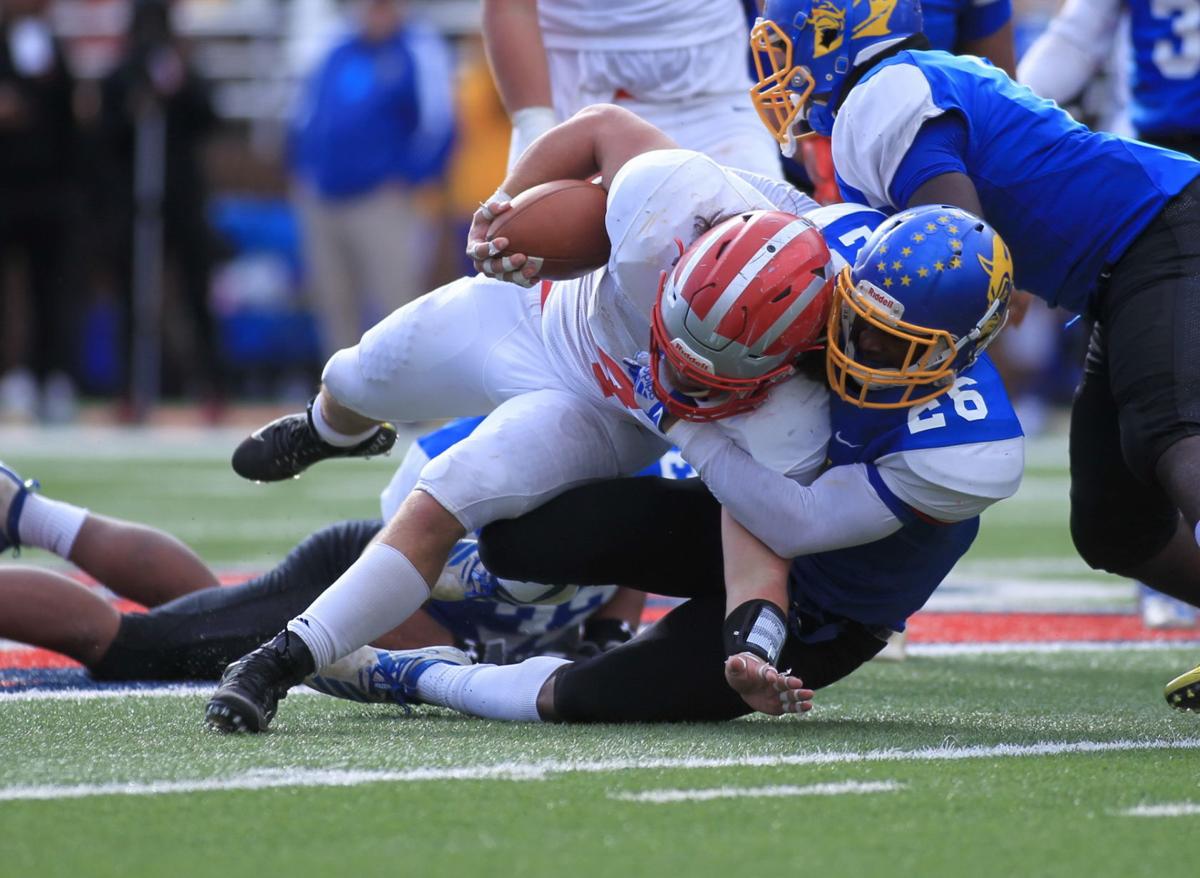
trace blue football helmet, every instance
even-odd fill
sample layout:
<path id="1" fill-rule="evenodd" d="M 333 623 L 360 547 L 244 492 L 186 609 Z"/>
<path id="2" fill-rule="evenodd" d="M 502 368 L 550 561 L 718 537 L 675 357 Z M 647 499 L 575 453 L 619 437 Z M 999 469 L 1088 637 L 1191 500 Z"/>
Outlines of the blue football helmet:
<path id="1" fill-rule="evenodd" d="M 750 36 L 758 80 L 751 92 L 752 100 L 763 122 L 779 142 L 784 155 L 794 155 L 797 137 L 813 131 L 828 136 L 833 129 L 833 108 L 851 71 L 882 50 L 922 31 L 923 23 L 919 0 L 768 0 Z"/>
<path id="2" fill-rule="evenodd" d="M 862 408 L 903 408 L 934 399 L 951 389 L 959 372 L 971 365 L 1006 323 L 1013 286 L 1013 263 L 1008 249 L 998 233 L 976 215 L 954 207 L 931 205 L 906 210 L 886 220 L 865 243 L 852 267 L 844 267 L 837 280 L 827 336 L 827 374 L 830 385 L 841 398 Z"/>

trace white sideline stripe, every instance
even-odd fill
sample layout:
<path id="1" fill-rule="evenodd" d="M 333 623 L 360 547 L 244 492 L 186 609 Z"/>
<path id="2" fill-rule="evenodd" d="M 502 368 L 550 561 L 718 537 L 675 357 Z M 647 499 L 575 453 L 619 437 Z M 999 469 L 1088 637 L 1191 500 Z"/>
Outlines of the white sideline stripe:
<path id="1" fill-rule="evenodd" d="M 1200 750 L 1200 738 L 1183 738 L 1178 740 L 1046 742 L 1029 745 L 1008 744 L 961 747 L 944 746 L 909 750 L 885 749 L 858 752 L 838 751 L 788 755 L 770 755 L 717 758 L 658 758 L 581 761 L 510 762 L 458 767 L 425 767 L 396 771 L 364 771 L 307 769 L 256 770 L 222 778 L 100 784 L 19 786 L 0 787 L 0 801 L 48 800 L 113 795 L 137 796 L 232 790 L 255 790 L 283 787 L 335 787 L 387 782 L 397 783 L 466 780 L 538 781 L 560 774 L 585 773 L 607 773 L 632 770 L 701 769 L 802 766 L 870 762 L 931 761 L 952 761 L 968 759 L 1028 757 L 1152 750 Z"/>
<path id="2" fill-rule="evenodd" d="M 5 693 L 0 689 L 0 704 L 15 701 L 85 701 L 135 697 L 183 697 L 210 694 L 216 689 L 217 681 L 198 683 L 183 683 L 141 688 L 137 687 L 121 687 L 93 689 L 33 690 Z M 304 686 L 297 686 L 289 690 L 289 696 L 302 695 L 318 695 L 323 694 Z"/>
<path id="3" fill-rule="evenodd" d="M 1142 805 L 1120 812 L 1121 816 L 1144 817 L 1164 817 L 1193 816 L 1200 815 L 1200 804 L 1188 802 L 1182 803 L 1167 803 L 1155 805 Z"/>
<path id="4" fill-rule="evenodd" d="M 651 790 L 638 793 L 608 793 L 608 799 L 630 802 L 660 804 L 737 798 L 825 796 L 897 791 L 904 788 L 904 784 L 893 781 L 871 782 L 848 782 L 828 783 L 803 786 L 786 785 L 751 788 L 724 787 L 699 789 L 671 789 Z"/>
<path id="5" fill-rule="evenodd" d="M 918 657 L 940 657 L 1029 653 L 1036 654 L 1089 652 L 1106 652 L 1157 651 L 1177 649 L 1200 649 L 1200 639 L 1183 640 L 1143 641 L 1065 641 L 1031 642 L 965 643 L 936 643 L 908 644 L 905 651 L 907 655 Z"/>

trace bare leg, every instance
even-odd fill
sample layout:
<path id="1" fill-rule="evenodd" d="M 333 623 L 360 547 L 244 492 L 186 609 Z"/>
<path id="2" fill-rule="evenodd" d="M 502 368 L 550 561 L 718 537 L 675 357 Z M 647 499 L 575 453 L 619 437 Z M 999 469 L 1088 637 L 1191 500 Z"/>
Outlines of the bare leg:
<path id="1" fill-rule="evenodd" d="M 220 584 L 217 578 L 192 550 L 176 538 L 162 531 L 130 522 L 89 514 L 73 545 L 68 559 L 90 575 L 121 595 L 149 607 L 157 606 L 182 595 Z"/>
<path id="2" fill-rule="evenodd" d="M 326 387 L 322 386 L 319 395 L 321 414 L 330 428 L 342 434 L 354 435 L 363 433 L 377 426 L 380 422 L 366 417 L 341 404 Z"/>
<path id="3" fill-rule="evenodd" d="M 59 652 L 87 665 L 93 664 L 105 654 L 116 635 L 120 622 L 120 614 L 109 603 L 89 589 L 57 573 L 36 568 L 8 567 L 0 571 L 0 637 L 10 639 Z"/>
<path id="4" fill-rule="evenodd" d="M 432 646 L 453 644 L 455 639 L 452 633 L 423 610 L 419 610 L 402 624 L 374 640 L 370 645 L 381 649 L 392 650 L 406 650 Z"/>
<path id="5" fill-rule="evenodd" d="M 378 540 L 402 552 L 421 574 L 428 585 L 437 581 L 455 545 L 466 533 L 461 523 L 434 498 L 421 490 L 413 490 L 397 512 L 380 533 Z"/>

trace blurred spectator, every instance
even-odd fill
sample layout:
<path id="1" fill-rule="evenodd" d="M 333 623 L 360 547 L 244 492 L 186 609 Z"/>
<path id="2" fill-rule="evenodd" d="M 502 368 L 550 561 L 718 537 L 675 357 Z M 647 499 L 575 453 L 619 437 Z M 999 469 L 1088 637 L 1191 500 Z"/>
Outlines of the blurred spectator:
<path id="1" fill-rule="evenodd" d="M 109 165 L 105 181 L 116 273 L 125 304 L 125 350 L 133 350 L 134 315 L 133 311 L 135 223 L 161 221 L 161 242 L 183 297 L 192 331 L 191 357 L 186 360 L 185 378 L 197 384 L 214 417 L 224 396 L 224 374 L 208 300 L 214 241 L 206 220 L 207 188 L 201 157 L 202 145 L 217 123 L 207 85 L 189 64 L 187 47 L 174 30 L 167 0 L 135 0 L 123 55 L 102 84 L 101 133 Z M 141 174 L 161 162 L 161 179 L 144 182 L 140 205 L 135 190 Z M 126 395 L 132 393 L 133 363 L 127 355 Z M 167 325 L 175 324 L 176 312 L 169 308 L 163 313 Z M 161 119 L 161 137 L 152 135 Z"/>
<path id="2" fill-rule="evenodd" d="M 450 51 L 440 34 L 408 17 L 405 5 L 397 0 L 359 0 L 354 5 L 356 31 L 330 51 L 308 82 L 293 126 L 290 159 L 303 229 L 306 266 L 326 355 L 358 342 L 364 327 L 427 290 L 430 248 L 418 245 L 423 216 L 414 201 L 414 187 L 443 177 L 454 133 L 452 86 L 454 74 Z"/>
<path id="3" fill-rule="evenodd" d="M 447 197 L 449 217 L 453 227 L 445 248 L 455 276 L 473 273 L 474 269 L 461 244 L 465 239 L 473 214 L 480 204 L 494 192 L 506 175 L 507 142 L 510 134 L 509 118 L 493 82 L 480 36 L 468 39 L 461 48 L 456 100 L 458 132 L 447 174 Z"/>
<path id="4" fill-rule="evenodd" d="M 14 256 L 22 261 L 28 294 L 20 310 L 28 329 L 6 328 L 3 349 L 16 352 L 15 361 L 1 364 L 11 367 L 0 380 L 0 414 L 22 420 L 38 416 L 53 422 L 72 418 L 75 406 L 74 386 L 69 375 L 78 305 L 70 296 L 78 286 L 68 274 L 67 250 L 72 230 L 76 129 L 72 108 L 73 83 L 60 46 L 50 31 L 46 0 L 4 0 L 0 8 L 0 293 L 13 273 L 9 270 Z M 14 313 L 15 303 L 0 296 L 0 312 Z"/>
<path id="5" fill-rule="evenodd" d="M 1020 63 L 1020 80 L 1037 93 L 1065 105 L 1076 98 L 1115 53 L 1117 39 L 1124 39 L 1133 50 L 1129 67 L 1129 120 L 1138 139 L 1200 157 L 1200 9 L 1190 2 L 1163 3 L 1139 0 L 1067 0 L 1044 33 L 1035 41 Z M 1123 12 L 1128 14 L 1128 27 L 1120 27 Z"/>

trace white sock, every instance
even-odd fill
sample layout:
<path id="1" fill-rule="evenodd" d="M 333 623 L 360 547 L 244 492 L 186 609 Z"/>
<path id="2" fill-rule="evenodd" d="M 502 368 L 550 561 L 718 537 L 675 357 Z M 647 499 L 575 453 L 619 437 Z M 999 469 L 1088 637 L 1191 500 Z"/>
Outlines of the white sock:
<path id="1" fill-rule="evenodd" d="M 403 553 L 383 543 L 374 543 L 303 613 L 288 623 L 287 628 L 301 638 L 312 653 L 317 671 L 393 629 L 415 612 L 429 598 L 429 585 Z"/>
<path id="2" fill-rule="evenodd" d="M 26 497 L 18 522 L 18 538 L 21 544 L 48 550 L 63 558 L 68 557 L 80 530 L 89 513 L 86 509 L 64 502 L 50 499 L 30 492 Z"/>
<path id="3" fill-rule="evenodd" d="M 312 409 L 312 422 L 315 430 L 319 437 L 327 443 L 336 447 L 352 447 L 366 440 L 376 431 L 377 427 L 372 427 L 362 433 L 353 435 L 341 433 L 330 426 L 323 414 L 321 399 L 323 398 L 318 394 L 314 401 Z"/>
<path id="4" fill-rule="evenodd" d="M 537 708 L 537 699 L 543 685 L 558 668 L 570 662 L 559 658 L 541 656 L 528 659 L 518 664 L 501 666 L 487 664 L 463 666 L 448 664 L 436 664 L 425 670 L 417 681 L 417 694 L 424 701 L 487 719 L 536 722 L 541 720 Z"/>

